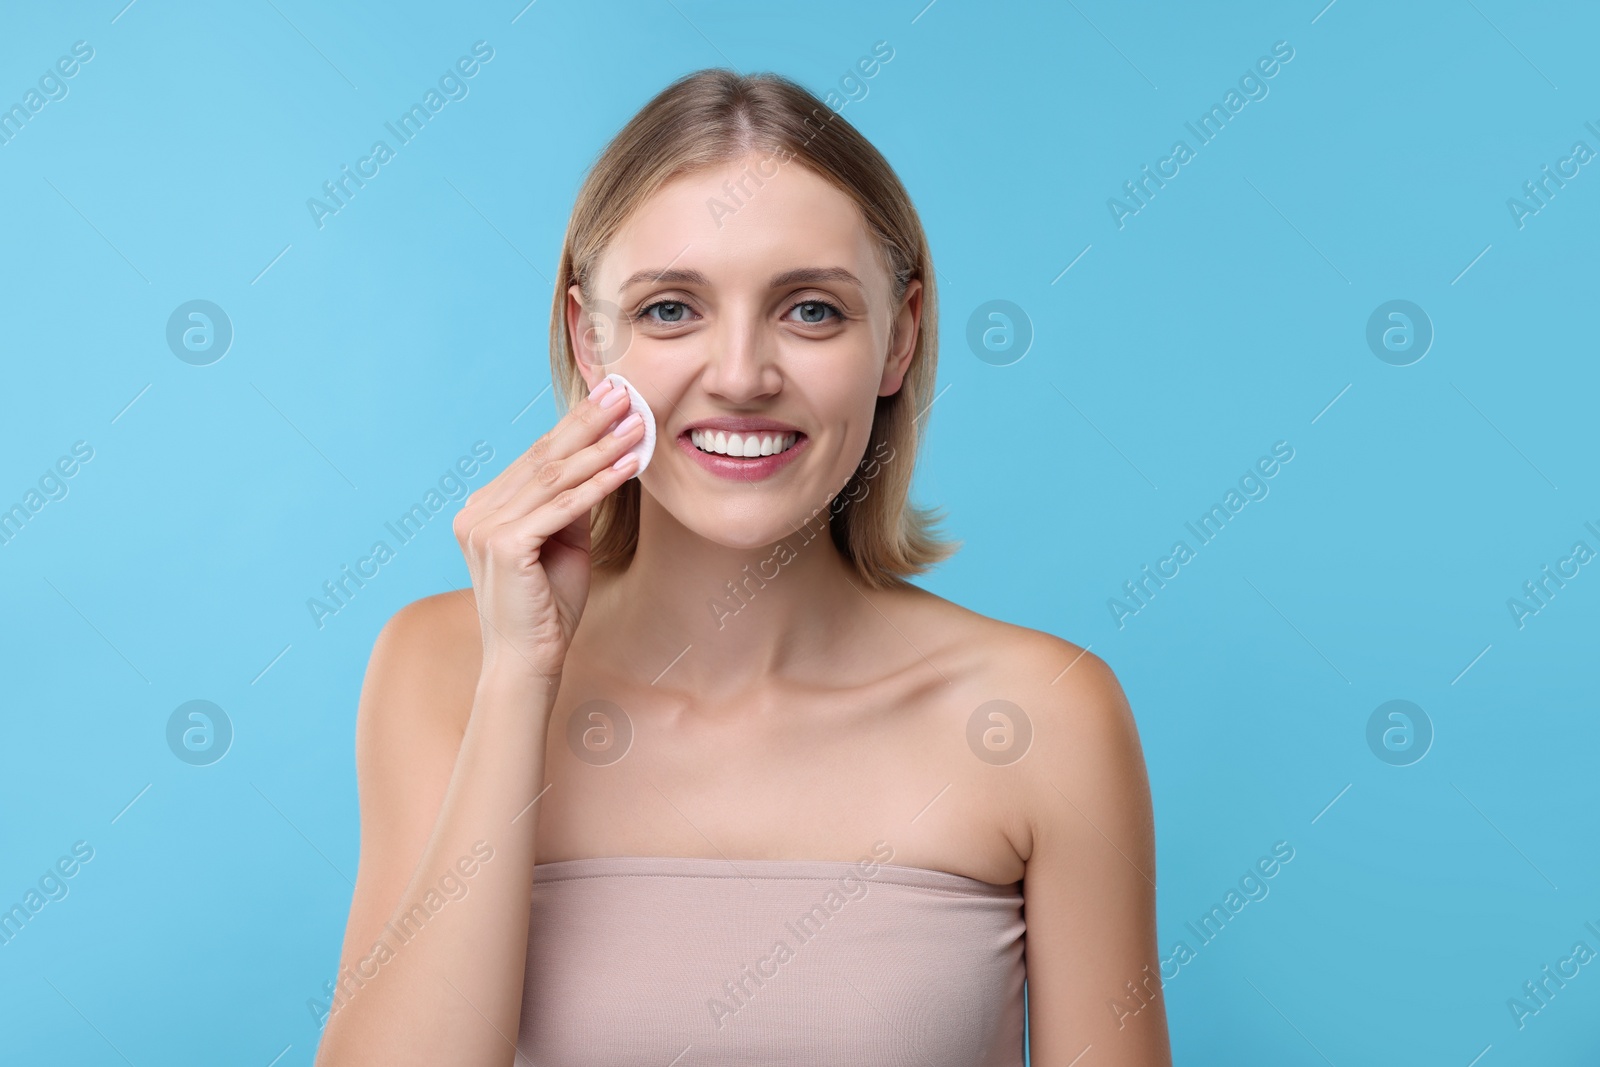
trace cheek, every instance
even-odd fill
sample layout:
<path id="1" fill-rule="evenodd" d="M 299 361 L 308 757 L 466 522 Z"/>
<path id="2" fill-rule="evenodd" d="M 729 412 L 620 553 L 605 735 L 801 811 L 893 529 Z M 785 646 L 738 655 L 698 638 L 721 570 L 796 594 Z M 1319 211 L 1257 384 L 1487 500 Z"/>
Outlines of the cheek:
<path id="1" fill-rule="evenodd" d="M 813 441 L 813 445 L 823 445 L 827 460 L 818 466 L 826 469 L 829 488 L 836 488 L 847 483 L 867 451 L 876 414 L 881 372 L 859 353 L 849 364 L 832 368 L 827 376 L 818 378 L 808 403 L 819 440 Z"/>

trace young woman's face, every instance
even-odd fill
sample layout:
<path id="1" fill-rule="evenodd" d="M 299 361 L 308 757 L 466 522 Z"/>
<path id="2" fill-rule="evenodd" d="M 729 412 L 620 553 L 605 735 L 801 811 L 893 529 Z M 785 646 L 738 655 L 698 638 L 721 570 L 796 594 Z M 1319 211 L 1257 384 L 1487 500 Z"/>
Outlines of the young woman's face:
<path id="1" fill-rule="evenodd" d="M 877 399 L 899 390 L 914 347 L 921 304 L 921 282 L 913 281 L 898 305 L 892 299 L 892 278 L 860 211 L 849 198 L 794 160 L 783 164 L 763 153 L 676 178 L 642 205 L 615 237 L 595 268 L 590 302 L 574 286 L 568 295 L 567 324 L 589 387 L 614 370 L 636 385 L 657 414 L 658 442 L 642 486 L 670 513 L 701 536 L 731 547 L 760 548 L 792 534 L 846 485 L 867 447 Z"/>

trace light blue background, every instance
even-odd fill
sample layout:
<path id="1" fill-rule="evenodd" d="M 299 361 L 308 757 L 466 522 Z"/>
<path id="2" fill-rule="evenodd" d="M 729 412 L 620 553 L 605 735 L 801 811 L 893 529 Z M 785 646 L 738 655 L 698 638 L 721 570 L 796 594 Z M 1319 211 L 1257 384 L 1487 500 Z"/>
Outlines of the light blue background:
<path id="1" fill-rule="evenodd" d="M 1600 522 L 1595 436 L 1598 163 L 1587 166 L 1520 229 L 1505 203 L 1600 122 L 1594 8 L 1497 0 L 1189 5 L 911 3 L 764 5 L 655 0 L 610 9 L 551 0 L 334 10 L 296 0 L 218 5 L 114 0 L 41 11 L 8 4 L 0 34 L 0 105 L 17 101 L 79 39 L 95 56 L 0 153 L 4 373 L 0 506 L 10 506 L 78 439 L 95 455 L 0 553 L 5 612 L 2 904 L 9 906 L 77 839 L 96 855 L 0 954 L 7 1062 L 310 1064 L 319 1032 L 307 1005 L 334 970 L 359 848 L 351 730 L 362 673 L 377 629 L 405 602 L 469 582 L 443 514 L 320 630 L 305 604 L 480 439 L 495 449 L 485 481 L 553 422 L 545 339 L 558 242 L 582 171 L 621 122 L 673 77 L 702 65 L 779 70 L 824 93 L 881 39 L 895 54 L 844 111 L 893 161 L 922 210 L 940 275 L 944 350 L 917 497 L 944 506 L 965 549 L 924 584 L 973 609 L 1087 644 L 1119 673 L 1140 722 L 1157 812 L 1162 954 L 1278 840 L 1296 856 L 1166 988 L 1175 1059 L 1184 1064 L 1578 1064 L 1600 1057 L 1600 963 L 1590 964 L 1519 1031 L 1506 1002 L 1600 923 L 1596 697 L 1600 566 L 1589 565 L 1519 630 L 1505 603 Z M 304 204 L 480 38 L 496 53 L 453 101 L 320 231 Z M 1106 605 L 1280 439 L 1295 458 L 1123 628 Z M 1280 40 L 1295 58 L 1122 229 L 1107 203 Z M 163 336 L 172 310 L 193 298 L 221 304 L 237 332 L 225 359 L 201 368 L 175 359 Z M 1364 735 L 1373 708 L 1398 697 L 1421 705 L 1437 733 L 1422 761 L 1400 768 L 1376 759 Z M 237 731 L 225 759 L 194 768 L 167 749 L 166 718 L 191 698 L 219 703 Z M 1367 317 L 1391 298 L 1421 304 L 1437 334 L 1420 363 L 1392 367 L 1366 347 Z M 993 298 L 1021 305 L 1035 335 L 1026 357 L 1006 367 L 979 360 L 964 342 L 969 315 Z"/>

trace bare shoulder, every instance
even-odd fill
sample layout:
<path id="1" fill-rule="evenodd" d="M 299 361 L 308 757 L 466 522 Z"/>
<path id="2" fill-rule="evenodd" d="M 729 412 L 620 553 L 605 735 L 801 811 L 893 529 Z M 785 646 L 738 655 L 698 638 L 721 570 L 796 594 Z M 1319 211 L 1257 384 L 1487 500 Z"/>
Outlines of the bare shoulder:
<path id="1" fill-rule="evenodd" d="M 481 642 L 473 589 L 469 588 L 448 590 L 425 596 L 404 605 L 391 616 L 380 633 L 378 642 L 406 646 L 409 653 L 430 653 L 434 666 L 454 666 L 461 670 L 470 669 L 475 675 L 479 665 L 475 658 L 481 655 Z"/>
<path id="2" fill-rule="evenodd" d="M 356 766 L 361 818 L 360 859 L 342 954 L 343 965 L 353 966 L 370 948 L 423 851 L 441 805 L 471 710 L 481 653 L 474 602 L 455 590 L 414 600 L 396 611 L 385 623 L 374 642 L 360 693 L 356 726 Z"/>
<path id="3" fill-rule="evenodd" d="M 376 728 L 388 733 L 396 717 L 427 719 L 410 725 L 429 733 L 436 729 L 459 734 L 464 731 L 481 663 L 481 638 L 472 589 L 449 590 L 410 601 L 391 616 L 375 640 L 363 688 L 358 731 L 367 736 Z"/>
<path id="4" fill-rule="evenodd" d="M 474 590 L 470 587 L 446 590 L 421 597 L 406 604 L 397 610 L 386 625 L 458 632 L 470 631 L 474 638 L 477 634 L 477 626 Z"/>
<path id="5" fill-rule="evenodd" d="M 1017 842 L 1024 861 L 1041 833 L 1064 813 L 1090 816 L 1116 807 L 1131 813 L 1149 810 L 1148 782 L 1136 722 L 1122 684 L 1109 664 L 1093 651 L 1051 633 L 991 618 L 918 588 L 907 602 L 925 620 L 926 634 L 936 635 L 953 679 L 974 708 L 993 700 L 991 720 L 1001 728 L 995 736 L 1025 747 L 1013 763 L 1004 764 L 1012 776 L 1010 794 L 1027 809 L 1016 813 L 1029 828 L 1029 843 Z"/>
<path id="6" fill-rule="evenodd" d="M 409 776 L 445 742 L 458 741 L 466 731 L 483 653 L 474 598 L 470 589 L 452 589 L 412 601 L 394 613 L 379 631 L 367 666 L 355 727 L 358 775 L 369 782 L 376 773 Z"/>
<path id="7" fill-rule="evenodd" d="M 1027 693 L 1038 699 L 1041 714 L 1051 715 L 1071 706 L 1081 708 L 1080 714 L 1118 719 L 1129 713 L 1121 686 L 1110 666 L 1092 651 L 1051 633 L 986 616 L 917 586 L 896 593 L 919 619 L 922 632 L 931 636 L 946 658 L 974 684 L 1003 692 Z"/>

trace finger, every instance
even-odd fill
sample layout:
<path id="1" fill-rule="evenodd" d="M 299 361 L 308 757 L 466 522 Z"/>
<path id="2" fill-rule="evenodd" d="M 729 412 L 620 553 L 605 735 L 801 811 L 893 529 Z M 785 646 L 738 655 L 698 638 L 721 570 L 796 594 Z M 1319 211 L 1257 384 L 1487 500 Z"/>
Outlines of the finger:
<path id="1" fill-rule="evenodd" d="M 603 381 L 604 390 L 595 392 L 576 405 L 545 434 L 480 491 L 479 504 L 490 510 L 496 509 L 527 485 L 545 463 L 564 458 L 596 440 L 615 422 L 627 414 L 626 391 Z"/>
<path id="2" fill-rule="evenodd" d="M 597 440 L 614 423 L 625 416 L 628 410 L 626 391 L 613 385 L 599 396 L 592 394 L 573 407 L 547 432 L 492 480 L 468 498 L 468 506 L 485 513 L 493 511 L 524 488 L 543 464 L 553 460 L 563 459 Z"/>
<path id="3" fill-rule="evenodd" d="M 605 466 L 588 479 L 575 486 L 566 489 L 540 504 L 526 515 L 496 530 L 492 536 L 509 536 L 520 546 L 540 545 L 590 510 L 633 475 L 638 468 L 639 457 L 629 454 L 622 457 L 620 469 L 614 464 Z"/>
<path id="4" fill-rule="evenodd" d="M 638 471 L 640 460 L 627 452 L 642 439 L 644 431 L 642 418 L 631 415 L 622 419 L 617 428 L 623 433 L 609 432 L 593 445 L 566 459 L 548 461 L 532 474 L 517 495 L 491 510 L 460 513 L 454 525 L 463 547 L 470 552 L 498 536 L 506 527 L 516 525 L 537 509 L 603 474 L 618 474 L 600 496 L 613 490 Z M 625 457 L 630 463 L 625 467 L 616 469 L 615 464 Z M 568 506 L 563 502 L 558 511 Z"/>
<path id="5" fill-rule="evenodd" d="M 535 471 L 520 490 L 496 509 L 499 522 L 515 522 L 558 494 L 584 482 L 616 461 L 644 437 L 643 419 L 633 419 L 634 424 L 620 435 L 613 431 L 605 433 L 598 441 L 565 459 L 549 460 Z M 617 425 L 619 429 L 630 420 L 626 417 Z"/>

